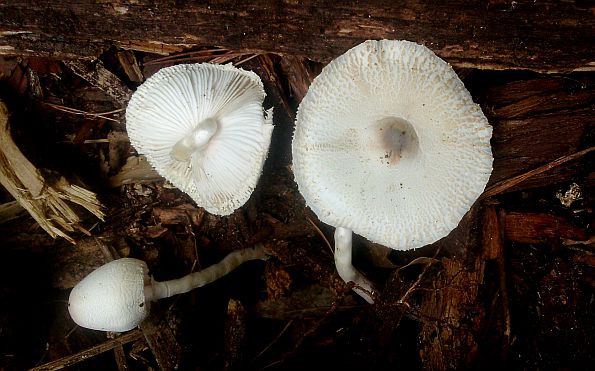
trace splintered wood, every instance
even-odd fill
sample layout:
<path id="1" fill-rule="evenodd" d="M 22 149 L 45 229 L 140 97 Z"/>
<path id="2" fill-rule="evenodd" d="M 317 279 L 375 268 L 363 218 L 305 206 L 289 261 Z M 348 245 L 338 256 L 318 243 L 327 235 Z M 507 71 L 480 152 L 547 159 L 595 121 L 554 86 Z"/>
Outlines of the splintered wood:
<path id="1" fill-rule="evenodd" d="M 103 207 L 94 193 L 76 185 L 70 184 L 66 179 L 61 178 L 53 184 L 48 184 L 37 168 L 23 155 L 12 139 L 8 118 L 8 111 L 5 105 L 0 101 L 0 182 L 9 192 L 29 213 L 48 234 L 54 238 L 61 236 L 74 244 L 74 239 L 67 234 L 76 230 L 89 234 L 89 232 L 80 225 L 81 219 L 66 201 L 72 202 L 83 207 L 100 219 L 104 219 Z"/>

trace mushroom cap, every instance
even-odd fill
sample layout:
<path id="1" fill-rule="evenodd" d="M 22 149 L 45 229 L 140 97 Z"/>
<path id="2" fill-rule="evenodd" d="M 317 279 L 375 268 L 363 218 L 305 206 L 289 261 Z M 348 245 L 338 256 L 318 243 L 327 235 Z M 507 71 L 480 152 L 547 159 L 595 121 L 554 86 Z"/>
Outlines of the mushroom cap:
<path id="1" fill-rule="evenodd" d="M 121 258 L 108 263 L 93 271 L 75 286 L 72 290 L 69 297 L 69 312 L 74 322 L 83 327 L 97 330 L 122 332 L 130 330 L 140 324 L 145 318 L 149 311 L 149 302 L 145 302 L 144 288 L 150 281 L 146 264 L 140 260 L 129 258 Z"/>
<path id="2" fill-rule="evenodd" d="M 483 191 L 491 173 L 493 161 L 490 144 L 492 129 L 484 115 L 452 68 L 425 46 L 406 41 L 388 40 L 370 40 L 354 47 L 328 64 L 314 80 L 299 107 L 292 146 L 294 176 L 307 204 L 323 222 L 334 226 L 348 228 L 374 242 L 399 250 L 417 248 L 434 242 L 451 232 Z"/>
<path id="3" fill-rule="evenodd" d="M 264 113 L 262 106 L 265 94 L 261 80 L 255 73 L 237 68 L 231 65 L 218 65 L 203 63 L 177 65 L 161 69 L 142 84 L 131 97 L 126 112 L 127 131 L 131 142 L 138 152 L 144 155 L 157 172 L 192 198 L 197 204 L 213 214 L 228 215 L 245 203 L 255 188 L 268 152 L 273 128 L 271 111 Z M 200 123 L 213 118 L 218 125 L 215 133 L 204 147 L 192 154 L 188 161 L 175 160 L 171 154 L 173 147 L 197 128 Z"/>

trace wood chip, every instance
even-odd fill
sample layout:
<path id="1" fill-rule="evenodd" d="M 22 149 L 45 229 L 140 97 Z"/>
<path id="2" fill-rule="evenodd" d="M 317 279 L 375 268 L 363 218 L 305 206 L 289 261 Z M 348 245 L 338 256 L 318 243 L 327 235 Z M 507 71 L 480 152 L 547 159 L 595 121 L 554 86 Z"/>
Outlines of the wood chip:
<path id="1" fill-rule="evenodd" d="M 101 90 L 112 99 L 114 103 L 120 107 L 125 107 L 132 94 L 132 92 L 118 77 L 104 67 L 103 63 L 99 60 L 92 62 L 84 62 L 80 60 L 70 60 L 63 63 L 74 73 L 95 87 Z"/>
<path id="2" fill-rule="evenodd" d="M 129 79 L 134 82 L 140 83 L 144 81 L 144 77 L 138 62 L 133 52 L 129 50 L 118 51 L 117 55 L 121 65 Z"/>
<path id="3" fill-rule="evenodd" d="M 126 163 L 117 174 L 109 178 L 108 185 L 111 187 L 118 187 L 126 184 L 139 183 L 151 183 L 163 179 L 153 168 L 149 163 L 144 156 L 132 156 L 127 159 Z"/>

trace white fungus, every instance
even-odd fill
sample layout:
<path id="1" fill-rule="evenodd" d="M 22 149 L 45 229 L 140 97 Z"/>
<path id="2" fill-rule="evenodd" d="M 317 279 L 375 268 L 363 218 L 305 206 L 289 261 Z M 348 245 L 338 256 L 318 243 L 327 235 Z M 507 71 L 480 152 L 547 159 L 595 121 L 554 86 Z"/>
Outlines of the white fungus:
<path id="1" fill-rule="evenodd" d="M 313 82 L 299 107 L 292 147 L 295 179 L 307 204 L 323 222 L 361 235 L 374 242 L 399 250 L 413 249 L 432 243 L 449 234 L 483 191 L 491 173 L 493 161 L 490 144 L 492 129 L 484 115 L 452 68 L 425 46 L 406 41 L 384 40 L 377 41 L 369 40 L 351 49 L 331 62 Z M 338 271 L 345 281 L 353 281 L 369 292 L 374 288 L 351 265 L 351 237 L 344 246 L 336 246 L 336 251 L 347 251 L 350 258 L 336 257 Z M 338 240 L 346 240 L 345 230 L 340 229 Z M 371 303 L 372 297 L 364 293 L 363 297 Z"/>
<path id="2" fill-rule="evenodd" d="M 141 260 L 130 258 L 123 258 L 112 261 L 94 270 L 74 287 L 70 293 L 68 309 L 73 321 L 82 327 L 97 330 L 122 332 L 127 331 L 137 326 L 145 319 L 149 312 L 151 302 L 183 293 L 208 284 L 227 274 L 245 262 L 258 259 L 265 260 L 267 256 L 261 244 L 253 248 L 247 248 L 232 252 L 219 262 L 203 270 L 191 273 L 181 278 L 168 281 L 158 282 L 149 278 L 147 264 Z"/>
<path id="3" fill-rule="evenodd" d="M 264 112 L 262 106 L 265 94 L 261 80 L 255 73 L 227 65 L 217 65 L 205 63 L 178 65 L 161 69 L 142 84 L 133 95 L 126 110 L 127 131 L 131 142 L 138 152 L 144 155 L 157 172 L 178 188 L 189 195 L 199 205 L 215 215 L 227 215 L 243 205 L 249 198 L 255 188 L 267 156 L 273 128 L 271 111 Z"/>
<path id="4" fill-rule="evenodd" d="M 147 266 L 144 262 L 136 259 L 124 258 L 110 262 L 95 270 L 75 286 L 69 295 L 69 312 L 73 320 L 82 327 L 99 330 L 120 332 L 129 330 L 142 322 L 149 312 L 149 302 L 145 302 L 144 289 L 145 285 L 150 283 Z"/>

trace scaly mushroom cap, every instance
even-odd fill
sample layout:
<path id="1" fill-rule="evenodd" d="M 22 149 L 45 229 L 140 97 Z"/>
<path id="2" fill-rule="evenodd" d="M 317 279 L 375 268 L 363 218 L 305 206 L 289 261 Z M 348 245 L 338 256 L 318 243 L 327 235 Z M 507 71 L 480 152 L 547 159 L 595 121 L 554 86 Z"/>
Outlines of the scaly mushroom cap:
<path id="1" fill-rule="evenodd" d="M 91 329 L 107 331 L 127 331 L 135 327 L 142 322 L 149 312 L 149 302 L 145 302 L 144 288 L 149 282 L 148 269 L 144 261 L 128 258 L 123 258 L 108 263 L 93 271 L 75 286 L 70 293 L 68 310 L 74 322 L 83 327 Z"/>
<path id="2" fill-rule="evenodd" d="M 407 41 L 380 40 L 364 42 L 332 61 L 313 82 L 299 107 L 292 147 L 295 179 L 306 202 L 322 221 L 331 225 L 348 228 L 372 241 L 397 249 L 412 249 L 437 241 L 453 230 L 484 189 L 492 170 L 492 156 L 490 144 L 492 129 L 482 112 L 451 67 L 426 47 Z"/>
<path id="3" fill-rule="evenodd" d="M 211 213 L 219 215 L 229 215 L 248 200 L 256 185 L 268 152 L 272 131 L 272 113 L 264 114 L 262 106 L 265 94 L 261 80 L 255 73 L 236 68 L 231 65 L 217 65 L 205 63 L 178 65 L 161 69 L 142 84 L 132 96 L 126 111 L 127 130 L 132 144 L 138 152 L 144 155 L 155 169 L 175 186 L 191 196 L 196 203 Z"/>

